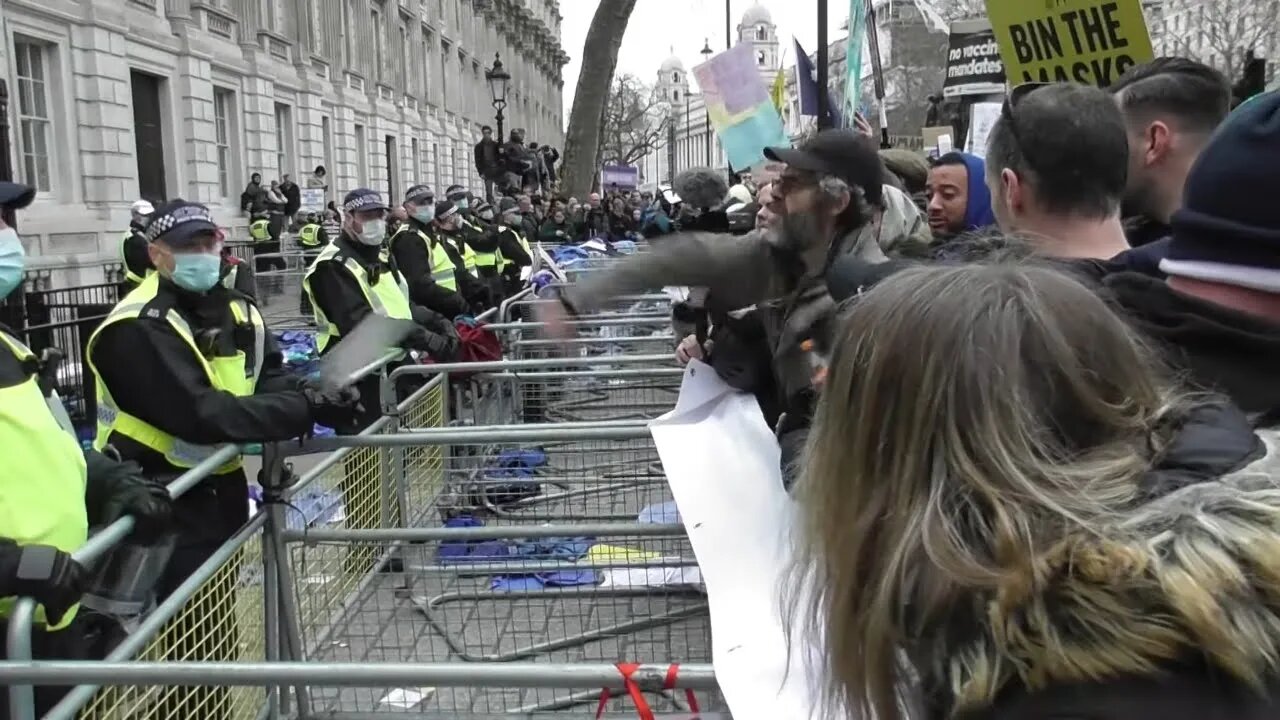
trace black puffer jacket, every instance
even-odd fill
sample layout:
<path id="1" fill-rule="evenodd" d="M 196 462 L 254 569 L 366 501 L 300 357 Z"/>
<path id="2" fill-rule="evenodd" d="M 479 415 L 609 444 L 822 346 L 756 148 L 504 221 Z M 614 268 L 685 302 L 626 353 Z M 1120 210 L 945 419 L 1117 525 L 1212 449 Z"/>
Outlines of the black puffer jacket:
<path id="1" fill-rule="evenodd" d="M 1068 720 L 1271 720 L 1280 716 L 1273 691 L 1280 676 L 1280 586 L 1274 568 L 1280 553 L 1280 457 L 1275 433 L 1254 434 L 1245 415 L 1229 403 L 1216 402 L 1198 407 L 1147 476 L 1142 497 L 1111 520 L 1084 530 L 1068 529 L 1056 543 L 1039 551 L 1026 576 L 1015 568 L 995 588 L 979 590 L 940 626 L 927 629 L 912 646 L 931 649 L 929 656 L 913 656 L 929 702 L 924 715 L 932 720 Z"/>

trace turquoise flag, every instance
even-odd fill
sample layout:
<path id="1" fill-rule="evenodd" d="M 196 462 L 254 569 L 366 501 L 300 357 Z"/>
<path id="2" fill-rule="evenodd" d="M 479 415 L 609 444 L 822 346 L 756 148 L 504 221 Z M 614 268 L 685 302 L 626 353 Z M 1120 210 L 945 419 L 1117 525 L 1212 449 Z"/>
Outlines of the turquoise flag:
<path id="1" fill-rule="evenodd" d="M 843 116 L 848 127 L 854 127 L 855 119 L 859 106 L 860 85 L 862 65 L 862 52 L 866 27 L 866 5 L 871 0 L 850 0 L 848 27 L 848 35 L 846 45 L 846 78 Z"/>

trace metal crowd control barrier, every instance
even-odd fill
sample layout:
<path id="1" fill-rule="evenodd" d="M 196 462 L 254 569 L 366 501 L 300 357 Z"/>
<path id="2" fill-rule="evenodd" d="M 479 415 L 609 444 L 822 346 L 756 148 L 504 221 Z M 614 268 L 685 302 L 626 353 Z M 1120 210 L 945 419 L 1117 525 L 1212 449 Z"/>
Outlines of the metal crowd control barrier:
<path id="1" fill-rule="evenodd" d="M 10 620 L 10 663 L 0 666 L 0 681 L 11 684 L 13 718 L 32 719 L 31 684 L 80 683 L 45 717 L 123 719 L 368 718 L 409 711 L 422 718 L 579 715 L 609 688 L 613 711 L 634 717 L 613 662 L 643 662 L 639 684 L 659 713 L 689 711 L 673 687 L 697 689 L 702 718 L 726 717 L 710 668 L 710 629 L 695 562 L 673 508 L 645 420 L 672 407 L 679 376 L 668 345 L 662 353 L 537 358 L 488 363 L 405 366 L 383 376 L 383 418 L 359 435 L 271 444 L 263 452 L 264 509 L 139 624 L 102 662 L 15 662 L 31 656 L 32 601 L 21 601 Z M 87 560 L 103 553 L 128 533 L 130 520 L 122 520 L 95 537 L 75 557 Z M 170 486 L 174 494 L 193 486 L 237 450 L 230 448 Z M 583 321 L 580 329 L 636 325 L 636 316 Z M 311 462 L 323 453 L 299 478 L 290 472 L 289 457 Z M 406 380 L 421 386 L 401 403 L 393 391 Z M 667 682 L 674 662 L 681 664 L 675 683 Z"/>

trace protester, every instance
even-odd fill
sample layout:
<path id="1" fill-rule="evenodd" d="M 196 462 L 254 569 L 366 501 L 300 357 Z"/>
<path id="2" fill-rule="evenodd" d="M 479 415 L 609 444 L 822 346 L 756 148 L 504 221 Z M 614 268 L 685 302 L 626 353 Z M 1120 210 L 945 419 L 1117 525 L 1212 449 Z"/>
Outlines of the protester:
<path id="1" fill-rule="evenodd" d="M 1167 282 L 1134 272 L 1112 273 L 1102 281 L 1116 301 L 1144 332 L 1157 340 L 1170 362 L 1187 372 L 1194 385 L 1224 392 L 1249 413 L 1274 416 L 1270 424 L 1280 425 L 1280 252 L 1280 215 L 1255 193 L 1280 183 L 1280 92 L 1271 92 L 1239 107 L 1219 129 L 1201 153 L 1186 179 L 1183 205 L 1172 216 L 1172 236 L 1158 268 L 1169 276 Z"/>
<path id="2" fill-rule="evenodd" d="M 670 285 L 708 288 L 710 297 L 722 308 L 733 309 L 756 305 L 765 331 L 763 340 L 771 355 L 771 376 L 778 382 L 779 405 L 787 410 L 778 427 L 785 466 L 789 469 L 805 433 L 814 392 L 812 384 L 814 356 L 806 348 L 810 340 L 820 348 L 826 348 L 826 327 L 835 308 L 822 278 L 833 259 L 850 253 L 878 263 L 886 258 L 875 243 L 857 240 L 871 212 L 857 189 L 859 179 L 880 177 L 881 164 L 875 150 L 853 131 L 827 129 L 796 148 L 769 148 L 766 154 L 788 165 L 775 185 L 787 212 L 777 232 L 755 231 L 742 236 L 691 233 L 667 237 L 647 254 L 632 256 L 561 291 L 558 303 L 539 306 L 548 331 L 558 337 L 569 337 L 566 319 L 598 308 L 607 298 Z"/>
<path id="3" fill-rule="evenodd" d="M 563 244 L 569 242 L 573 239 L 573 230 L 572 226 L 563 210 L 555 210 L 548 219 L 543 222 L 538 234 L 538 239 L 544 243 L 555 244 Z"/>
<path id="4" fill-rule="evenodd" d="M 502 170 L 500 146 L 492 137 L 492 128 L 486 125 L 481 128 L 482 139 L 476 143 L 473 150 L 474 162 L 478 175 L 484 180 L 485 199 L 490 203 L 494 202 L 493 186 L 495 181 L 500 181 Z"/>
<path id="5" fill-rule="evenodd" d="M 1027 84 L 1016 87 L 1009 96 L 989 136 L 986 169 L 994 213 L 1001 230 L 1023 236 L 1043 254 L 1050 257 L 1108 259 L 1128 249 L 1119 214 L 1126 183 L 1128 160 L 1128 143 L 1125 123 L 1113 98 L 1105 92 L 1086 85 L 1058 84 Z"/>
<path id="6" fill-rule="evenodd" d="M 1190 395 L 1175 386 L 1128 328 L 1091 290 L 1053 269 L 969 266 L 906 270 L 862 296 L 841 322 L 795 495 L 800 513 L 799 553 L 785 604 L 799 630 L 791 635 L 792 654 L 820 647 L 822 717 L 961 718 L 968 720 L 1273 718 L 1280 646 L 1280 590 L 1267 571 L 1280 551 L 1277 437 L 1257 438 L 1242 413 L 1220 399 Z"/>
<path id="7" fill-rule="evenodd" d="M 757 201 L 759 208 L 756 217 L 756 228 L 771 229 L 777 227 L 782 211 L 782 200 L 774 196 L 773 183 L 766 183 L 759 188 L 757 195 Z"/>
<path id="8" fill-rule="evenodd" d="M 154 212 L 154 205 L 145 199 L 139 199 L 132 204 L 130 211 L 130 226 L 122 238 L 121 249 L 121 258 L 126 281 L 132 286 L 139 285 L 154 268 L 151 263 L 145 231 L 146 226 Z"/>
<path id="9" fill-rule="evenodd" d="M 936 240 L 945 241 L 965 232 L 977 231 L 995 225 L 995 218 L 991 206 L 991 196 L 986 184 L 986 167 L 983 159 L 969 153 L 951 152 L 939 158 L 929 172 L 926 188 L 929 226 Z"/>
<path id="10" fill-rule="evenodd" d="M 878 151 L 888 172 L 898 179 L 903 190 L 909 194 L 922 212 L 927 212 L 926 187 L 930 171 L 930 167 L 927 158 L 918 152 L 901 148 L 889 148 Z"/>
<path id="11" fill-rule="evenodd" d="M 1136 248 L 1169 236 L 1172 214 L 1180 207 L 1187 174 L 1212 133 L 1228 114 L 1231 102 L 1231 90 L 1225 76 L 1198 61 L 1176 57 L 1162 57 L 1150 62 L 1130 68 L 1108 89 L 1114 94 L 1124 116 L 1128 132 L 1130 161 L 1123 209 L 1129 228 L 1129 243 Z"/>

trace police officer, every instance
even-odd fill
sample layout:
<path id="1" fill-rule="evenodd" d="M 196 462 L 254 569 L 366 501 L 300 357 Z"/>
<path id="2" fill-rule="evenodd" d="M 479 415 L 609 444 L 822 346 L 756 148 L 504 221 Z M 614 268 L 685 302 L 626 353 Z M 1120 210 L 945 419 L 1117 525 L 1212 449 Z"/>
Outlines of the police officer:
<path id="1" fill-rule="evenodd" d="M 95 451 L 82 451 L 71 428 L 62 427 L 49 406 L 48 389 L 40 386 L 40 362 L 9 328 L 0 325 L 0 454 L 6 467 L 0 473 L 0 500 L 5 510 L 0 525 L 0 632 L 7 636 L 7 618 L 18 597 L 33 597 L 38 601 L 32 644 L 35 659 L 90 659 L 83 620 L 77 613 L 77 604 L 90 577 L 70 555 L 86 542 L 89 526 L 107 525 L 126 513 L 135 516 L 135 539 L 144 543 L 168 529 L 172 504 L 163 486 L 145 480 L 135 464 L 117 462 Z M 22 284 L 25 261 L 23 247 L 15 230 L 0 220 L 0 302 Z M 17 210 L 28 205 L 36 193 L 28 186 L 0 182 L 0 205 Z M 70 689 L 64 686 L 35 688 L 36 714 L 42 717 Z M 7 717 L 8 701 L 0 691 L 0 718 Z"/>
<path id="2" fill-rule="evenodd" d="M 308 266 L 319 254 L 321 250 L 330 240 L 316 213 L 307 213 L 304 224 L 298 230 L 297 241 L 302 252 L 304 266 Z M 299 314 L 305 318 L 312 315 L 311 301 L 305 292 L 300 292 L 299 297 Z"/>
<path id="3" fill-rule="evenodd" d="M 497 249 L 496 240 L 488 238 L 475 240 L 476 233 L 466 230 L 465 222 L 454 204 L 446 200 L 436 204 L 433 224 L 433 234 L 442 244 L 454 263 L 457 287 L 475 314 L 479 314 L 494 304 L 492 290 L 486 283 L 481 281 L 477 266 L 477 244 L 491 252 Z"/>
<path id="4" fill-rule="evenodd" d="M 353 392 L 323 392 L 282 371 L 282 357 L 253 300 L 220 284 L 222 234 L 205 206 L 178 200 L 161 207 L 146 231 L 155 272 L 116 306 L 88 341 L 87 358 L 97 381 L 98 425 L 95 448 L 111 443 L 125 459 L 137 461 L 151 477 L 174 476 L 200 463 L 223 444 L 284 440 L 308 434 L 316 421 L 332 427 L 350 421 L 357 401 Z M 176 551 L 161 581 L 163 594 L 171 591 L 248 520 L 247 480 L 238 456 L 178 500 L 177 511 L 182 530 Z"/>
<path id="5" fill-rule="evenodd" d="M 317 344 L 323 354 L 347 336 L 370 313 L 398 319 L 411 319 L 420 326 L 406 341 L 406 348 L 426 353 L 438 361 L 451 361 L 458 351 L 458 338 L 452 322 L 437 312 L 410 301 L 407 284 L 392 255 L 385 248 L 387 206 L 377 191 L 361 188 L 349 192 L 344 199 L 345 222 L 339 236 L 323 249 L 304 277 L 304 290 L 311 299 L 319 332 Z M 363 428 L 379 418 L 379 403 L 375 400 L 364 403 L 364 412 L 357 417 L 357 426 Z M 358 385 L 362 393 L 371 398 L 379 398 L 378 377 L 371 376 Z"/>
<path id="6" fill-rule="evenodd" d="M 121 258 L 124 268 L 125 278 L 130 288 L 140 283 L 147 274 L 153 270 L 147 251 L 147 244 L 143 233 L 147 221 L 154 212 L 154 206 L 147 200 L 139 199 L 131 207 L 131 219 L 129 228 L 122 237 L 121 250 Z"/>
<path id="7" fill-rule="evenodd" d="M 407 191 L 403 205 L 408 219 L 390 241 L 390 250 L 409 287 L 409 296 L 412 302 L 422 305 L 448 318 L 454 318 L 470 314 L 471 309 L 465 298 L 459 293 L 455 264 L 444 243 L 434 235 L 432 226 L 435 212 L 435 199 L 431 188 L 425 185 L 415 185 Z"/>
<path id="8" fill-rule="evenodd" d="M 520 232 L 521 215 L 517 201 L 509 197 L 503 197 L 499 203 L 499 216 L 495 227 L 501 253 L 501 271 L 505 295 L 510 296 L 518 293 L 523 286 L 522 268 L 531 267 L 533 251 L 528 239 Z"/>

